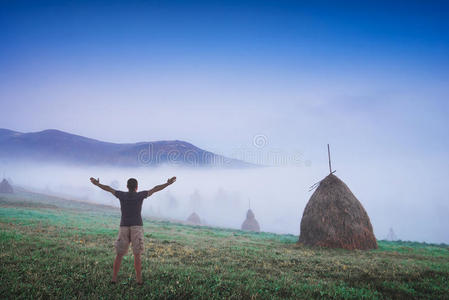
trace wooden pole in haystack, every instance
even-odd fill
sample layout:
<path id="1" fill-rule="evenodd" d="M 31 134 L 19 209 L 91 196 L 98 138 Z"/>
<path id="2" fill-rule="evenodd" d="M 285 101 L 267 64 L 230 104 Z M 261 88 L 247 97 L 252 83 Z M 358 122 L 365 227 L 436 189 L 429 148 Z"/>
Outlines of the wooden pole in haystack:
<path id="1" fill-rule="evenodd" d="M 327 144 L 328 152 L 328 156 L 329 168 L 330 174 L 332 174 L 336 172 L 336 170 L 332 171 L 331 162 L 330 150 L 330 146 L 331 145 Z M 317 187 L 318 187 L 321 181 L 320 181 L 316 183 L 309 188 L 309 192 L 313 190 Z"/>

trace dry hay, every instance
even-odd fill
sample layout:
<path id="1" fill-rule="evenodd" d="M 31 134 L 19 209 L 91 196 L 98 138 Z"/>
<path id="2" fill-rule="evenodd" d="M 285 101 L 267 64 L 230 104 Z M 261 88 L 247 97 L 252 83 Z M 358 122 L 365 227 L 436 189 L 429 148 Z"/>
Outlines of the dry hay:
<path id="1" fill-rule="evenodd" d="M 306 245 L 350 249 L 360 249 L 364 250 L 377 248 L 377 242 L 375 238 L 370 220 L 364 208 L 344 182 L 334 175 L 330 173 L 326 178 L 322 180 L 310 199 L 305 208 L 301 222 L 299 242 Z"/>
<path id="2" fill-rule="evenodd" d="M 187 222 L 191 224 L 197 225 L 201 225 L 201 220 L 199 216 L 194 212 L 187 218 Z"/>
<path id="3" fill-rule="evenodd" d="M 3 179 L 1 183 L 0 184 L 0 193 L 14 193 L 13 189 L 12 187 L 6 179 Z"/>
<path id="4" fill-rule="evenodd" d="M 253 231 L 258 232 L 260 231 L 260 227 L 258 223 L 252 210 L 250 208 L 247 212 L 247 215 L 245 220 L 241 226 L 241 229 L 247 231 Z"/>

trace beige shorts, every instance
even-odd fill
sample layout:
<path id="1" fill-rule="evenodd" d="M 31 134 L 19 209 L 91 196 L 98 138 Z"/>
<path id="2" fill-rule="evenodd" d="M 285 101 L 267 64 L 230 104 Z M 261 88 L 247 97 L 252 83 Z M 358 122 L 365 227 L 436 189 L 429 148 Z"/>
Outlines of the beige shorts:
<path id="1" fill-rule="evenodd" d="M 115 247 L 117 255 L 125 255 L 128 250 L 130 242 L 132 245 L 133 254 L 141 254 L 144 250 L 144 243 L 143 226 L 120 226 L 118 237 L 115 243 Z"/>

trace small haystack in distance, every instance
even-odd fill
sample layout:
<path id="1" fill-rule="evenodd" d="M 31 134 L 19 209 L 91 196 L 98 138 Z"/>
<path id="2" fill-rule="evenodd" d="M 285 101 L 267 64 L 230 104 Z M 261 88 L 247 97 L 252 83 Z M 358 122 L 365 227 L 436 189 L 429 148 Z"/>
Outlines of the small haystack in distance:
<path id="1" fill-rule="evenodd" d="M 370 220 L 365 210 L 361 204 L 343 181 L 331 173 L 319 183 L 318 187 L 314 192 L 305 208 L 301 222 L 299 242 L 306 245 L 350 249 L 359 249 L 364 250 L 377 248 L 377 243 Z"/>
<path id="2" fill-rule="evenodd" d="M 252 210 L 250 209 L 248 209 L 245 221 L 243 222 L 241 226 L 241 230 L 249 231 L 260 232 L 260 227 L 258 222 L 255 218 L 255 216 Z"/>
<path id="3" fill-rule="evenodd" d="M 194 212 L 187 218 L 187 222 L 194 225 L 201 225 L 201 220 L 199 216 Z"/>
<path id="4" fill-rule="evenodd" d="M 0 184 L 0 193 L 14 193 L 14 191 L 12 187 L 6 179 L 3 179 L 1 183 Z"/>

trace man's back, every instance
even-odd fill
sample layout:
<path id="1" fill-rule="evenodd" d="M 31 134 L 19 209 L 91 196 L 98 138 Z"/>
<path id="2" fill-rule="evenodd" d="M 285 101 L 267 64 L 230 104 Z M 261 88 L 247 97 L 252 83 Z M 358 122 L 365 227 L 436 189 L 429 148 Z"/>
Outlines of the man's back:
<path id="1" fill-rule="evenodd" d="M 148 191 L 134 192 L 130 192 L 116 191 L 114 195 L 120 200 L 121 212 L 121 219 L 120 226 L 142 226 L 143 224 L 141 214 L 141 212 L 143 201 L 148 195 Z"/>

